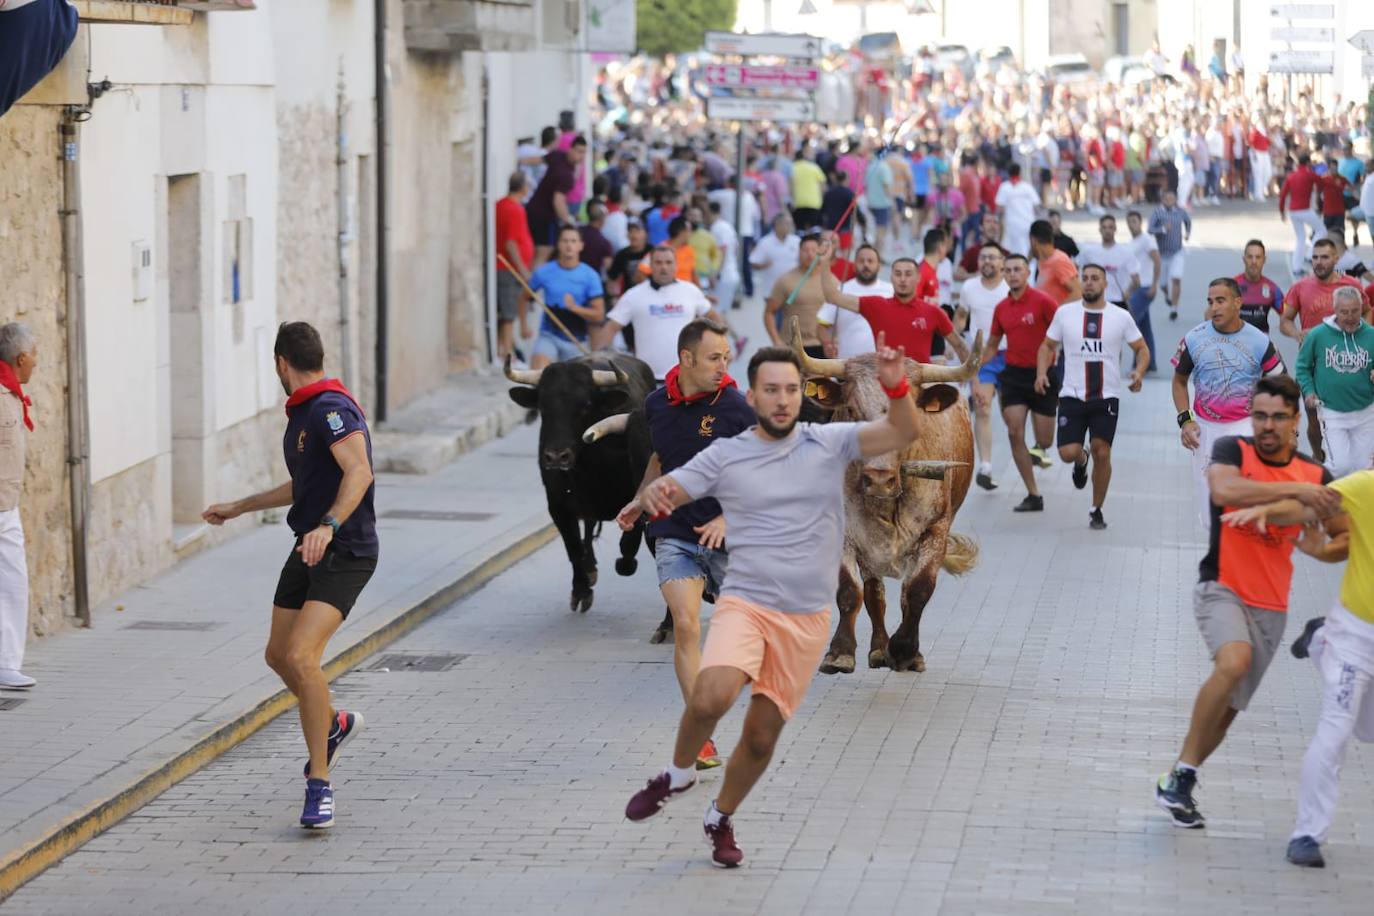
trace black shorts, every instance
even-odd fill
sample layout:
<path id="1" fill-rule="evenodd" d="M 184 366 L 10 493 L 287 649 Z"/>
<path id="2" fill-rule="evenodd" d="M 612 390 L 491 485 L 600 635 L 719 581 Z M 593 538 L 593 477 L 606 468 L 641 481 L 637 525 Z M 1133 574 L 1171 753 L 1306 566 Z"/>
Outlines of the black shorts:
<path id="1" fill-rule="evenodd" d="M 1110 398 L 1085 401 L 1065 396 L 1058 401 L 1059 416 L 1058 423 L 1057 445 L 1061 448 L 1069 444 L 1084 445 L 1086 437 L 1112 444 L 1118 420 L 1119 398 Z"/>
<path id="2" fill-rule="evenodd" d="M 1039 177 L 1042 184 L 1048 184 L 1052 183 L 1053 175 L 1052 169 L 1048 168 L 1041 168 L 1039 171 Z"/>
<path id="3" fill-rule="evenodd" d="M 1014 406 L 1026 406 L 1034 413 L 1051 417 L 1055 416 L 1058 405 L 1059 380 L 1052 368 L 1050 375 L 1050 386 L 1045 394 L 1036 393 L 1034 385 L 1036 374 L 1036 369 L 1023 367 L 1007 366 L 1001 373 L 998 385 L 998 389 L 1002 410 Z"/>
<path id="4" fill-rule="evenodd" d="M 531 233 L 532 240 L 536 246 L 542 246 L 553 247 L 556 243 L 556 234 L 559 224 L 557 218 L 545 220 L 527 212 L 527 223 Z"/>
<path id="5" fill-rule="evenodd" d="M 914 209 L 921 210 L 926 209 L 927 203 L 927 194 L 917 193 L 914 196 Z"/>
<path id="6" fill-rule="evenodd" d="M 377 565 L 377 557 L 358 557 L 332 544 L 326 548 L 324 557 L 313 567 L 307 567 L 296 547 L 301 543 L 298 539 L 282 569 L 273 602 L 275 606 L 287 609 L 300 609 L 308 601 L 318 601 L 335 607 L 345 620 L 363 588 L 370 579 Z"/>

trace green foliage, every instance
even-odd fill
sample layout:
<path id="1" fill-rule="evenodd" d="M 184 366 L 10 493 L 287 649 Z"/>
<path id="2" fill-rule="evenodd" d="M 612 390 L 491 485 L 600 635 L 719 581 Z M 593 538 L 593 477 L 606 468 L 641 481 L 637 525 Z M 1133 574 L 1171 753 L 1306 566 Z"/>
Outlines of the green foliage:
<path id="1" fill-rule="evenodd" d="M 729 30 L 733 28 L 737 12 L 738 0 L 637 0 L 637 41 L 640 52 L 656 57 L 697 50 L 702 46 L 705 32 L 709 30 Z"/>

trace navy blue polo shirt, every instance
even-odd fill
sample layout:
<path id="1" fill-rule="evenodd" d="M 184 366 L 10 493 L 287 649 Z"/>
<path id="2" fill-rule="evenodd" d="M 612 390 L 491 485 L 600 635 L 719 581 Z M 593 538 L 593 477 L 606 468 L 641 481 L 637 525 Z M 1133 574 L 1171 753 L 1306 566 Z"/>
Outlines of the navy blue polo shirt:
<path id="1" fill-rule="evenodd" d="M 288 526 L 299 537 L 316 528 L 336 500 L 343 473 L 331 450 L 332 446 L 356 434 L 364 435 L 369 463 L 372 459 L 370 434 L 361 411 L 348 396 L 340 392 L 326 391 L 303 403 L 287 409 L 288 421 L 283 443 L 285 461 L 292 480 L 292 504 L 287 517 Z M 379 553 L 373 502 L 375 488 L 373 484 L 333 538 L 332 545 L 358 557 L 376 557 Z"/>
<path id="2" fill-rule="evenodd" d="M 663 472 L 668 473 L 684 465 L 717 439 L 731 438 L 757 424 L 756 414 L 743 395 L 736 387 L 726 387 L 715 395 L 676 405 L 669 404 L 666 387 L 660 387 L 646 398 L 645 411 L 653 448 L 659 459 Z M 716 499 L 708 497 L 679 506 L 668 518 L 650 522 L 647 530 L 652 537 L 677 539 L 696 543 L 701 536 L 692 529 L 721 515 L 721 507 Z"/>

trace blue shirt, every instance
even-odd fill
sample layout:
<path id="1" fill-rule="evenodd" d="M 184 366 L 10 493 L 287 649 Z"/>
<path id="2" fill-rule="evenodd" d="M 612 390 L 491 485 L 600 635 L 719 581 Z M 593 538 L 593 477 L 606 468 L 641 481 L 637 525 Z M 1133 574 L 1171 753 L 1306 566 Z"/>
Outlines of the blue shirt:
<path id="1" fill-rule="evenodd" d="M 533 272 L 530 281 L 531 290 L 543 293 L 544 302 L 579 340 L 586 341 L 588 332 L 585 319 L 569 311 L 564 305 L 564 294 L 571 294 L 574 302 L 579 306 L 585 307 L 590 300 L 604 296 L 604 289 L 598 272 L 582 262 L 570 269 L 563 268 L 555 261 L 549 261 Z M 563 334 L 545 313 L 541 323 L 541 332 L 561 338 Z"/>
<path id="2" fill-rule="evenodd" d="M 668 227 L 675 215 L 665 215 L 662 206 L 656 206 L 645 212 L 643 219 L 650 246 L 665 244 L 669 238 Z"/>
<path id="3" fill-rule="evenodd" d="M 1364 176 L 1364 166 L 1360 159 L 1353 157 L 1344 157 L 1338 161 L 1337 172 L 1352 186 L 1352 192 L 1358 195 L 1358 190 Z"/>
<path id="4" fill-rule="evenodd" d="M 343 473 L 331 450 L 334 445 L 356 434 L 364 435 L 370 465 L 372 458 L 370 433 L 361 412 L 351 398 L 339 392 L 327 391 L 287 410 L 288 422 L 283 441 L 284 457 L 292 484 L 292 504 L 286 522 L 298 538 L 317 527 L 336 500 Z M 369 486 L 360 503 L 342 524 L 332 540 L 333 546 L 358 557 L 376 557 L 379 551 L 373 503 L 375 484 Z"/>
<path id="5" fill-rule="evenodd" d="M 930 191 L 933 164 L 930 157 L 924 156 L 918 158 L 913 157 L 910 162 L 913 179 L 913 191 L 919 195 L 927 195 Z"/>
<path id="6" fill-rule="evenodd" d="M 1250 402 L 1256 382 L 1262 377 L 1283 372 L 1284 366 L 1270 338 L 1252 325 L 1243 322 L 1237 331 L 1226 333 L 1218 332 L 1210 321 L 1205 321 L 1185 334 L 1172 361 L 1178 373 L 1190 378 L 1194 388 L 1193 412 L 1200 419 L 1221 423 L 1242 420 L 1250 416 Z"/>

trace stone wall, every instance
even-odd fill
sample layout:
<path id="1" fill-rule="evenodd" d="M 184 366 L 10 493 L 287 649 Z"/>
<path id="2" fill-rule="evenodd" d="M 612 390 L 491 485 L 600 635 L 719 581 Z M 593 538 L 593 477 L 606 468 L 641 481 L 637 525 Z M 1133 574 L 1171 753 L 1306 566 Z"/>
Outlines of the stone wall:
<path id="1" fill-rule="evenodd" d="M 0 295 L 0 322 L 19 319 L 27 324 L 38 337 L 39 365 L 27 390 L 33 401 L 34 433 L 29 436 L 25 482 L 20 512 L 26 533 L 30 588 L 30 625 L 33 635 L 45 635 L 66 626 L 73 609 L 69 487 L 66 460 L 67 437 L 64 279 L 59 211 L 62 203 L 62 179 L 58 132 L 60 107 L 15 106 L 0 121 Z"/>

